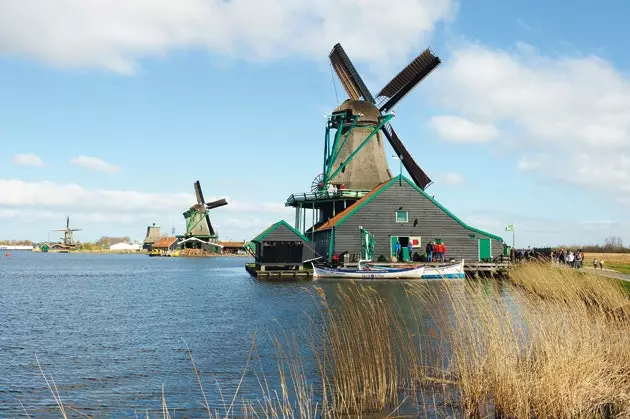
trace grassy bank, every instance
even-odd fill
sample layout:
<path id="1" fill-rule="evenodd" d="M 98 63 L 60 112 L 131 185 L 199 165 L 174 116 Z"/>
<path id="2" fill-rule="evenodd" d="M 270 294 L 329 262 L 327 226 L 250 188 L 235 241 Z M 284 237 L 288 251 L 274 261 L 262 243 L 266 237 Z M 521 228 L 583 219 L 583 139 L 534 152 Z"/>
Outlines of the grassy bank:
<path id="1" fill-rule="evenodd" d="M 630 275 L 630 253 L 585 253 L 585 266 L 592 266 L 593 257 L 599 261 L 604 259 L 604 268 L 611 269 L 621 273 L 628 274 Z"/>
<path id="2" fill-rule="evenodd" d="M 260 387 L 260 399 L 243 401 L 237 409 L 235 402 L 241 398 L 237 390 L 218 411 L 207 404 L 203 383 L 207 377 L 200 376 L 192 363 L 201 391 L 199 395 L 210 417 L 380 417 L 407 414 L 423 417 L 464 417 L 557 418 L 630 416 L 630 307 L 627 295 L 618 282 L 570 269 L 530 264 L 518 267 L 507 282 L 489 281 L 403 284 L 408 304 L 393 305 L 371 286 L 340 284 L 333 293 L 326 294 L 321 288 L 307 288 L 321 309 L 321 318 L 311 319 L 310 328 L 302 334 L 291 332 L 274 340 L 277 365 L 275 371 L 263 371 L 254 338 L 243 372 L 255 375 Z M 315 376 L 306 374 L 305 359 L 314 359 L 317 367 Z M 162 417 L 169 417 L 167 387 L 164 391 Z"/>

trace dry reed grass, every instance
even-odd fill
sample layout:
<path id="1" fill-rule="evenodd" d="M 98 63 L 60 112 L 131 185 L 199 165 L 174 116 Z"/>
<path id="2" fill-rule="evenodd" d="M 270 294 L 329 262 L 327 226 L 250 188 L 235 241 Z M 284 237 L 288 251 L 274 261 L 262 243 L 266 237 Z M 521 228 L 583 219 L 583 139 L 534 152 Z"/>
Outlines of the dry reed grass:
<path id="1" fill-rule="evenodd" d="M 506 289 L 497 283 L 470 283 L 465 293 L 450 292 L 453 315 L 448 323 L 443 323 L 453 350 L 452 363 L 464 413 L 471 418 L 491 414 L 500 417 L 528 418 L 611 417 L 615 415 L 630 415 L 630 325 L 627 317 L 628 301 L 619 284 L 600 277 L 580 274 L 574 270 L 549 268 L 538 265 L 524 265 L 511 274 L 514 285 L 508 284 L 509 298 L 504 298 Z"/>

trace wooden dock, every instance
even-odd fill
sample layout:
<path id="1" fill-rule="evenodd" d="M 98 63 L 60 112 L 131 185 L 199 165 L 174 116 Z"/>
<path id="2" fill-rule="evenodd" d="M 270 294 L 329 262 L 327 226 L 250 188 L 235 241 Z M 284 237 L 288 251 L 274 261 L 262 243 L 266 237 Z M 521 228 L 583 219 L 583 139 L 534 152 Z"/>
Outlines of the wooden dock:
<path id="1" fill-rule="evenodd" d="M 281 281 L 304 280 L 311 279 L 313 274 L 312 269 L 305 268 L 299 269 L 271 269 L 267 266 L 260 267 L 252 263 L 244 265 L 246 270 L 251 276 L 261 280 L 274 281 Z"/>
<path id="2" fill-rule="evenodd" d="M 307 280 L 312 278 L 312 269 L 305 267 L 290 269 L 276 269 L 272 266 L 260 266 L 254 263 L 245 264 L 246 271 L 252 276 L 260 280 L 277 281 Z M 480 277 L 491 277 L 495 276 L 502 277 L 507 274 L 511 266 L 510 262 L 465 262 L 464 269 L 467 276 L 471 278 Z M 413 265 L 408 263 L 383 263 L 382 266 L 408 266 Z M 422 263 L 422 265 L 429 266 L 440 266 L 444 264 L 440 263 Z M 356 264 L 348 264 L 347 267 L 356 267 Z"/>

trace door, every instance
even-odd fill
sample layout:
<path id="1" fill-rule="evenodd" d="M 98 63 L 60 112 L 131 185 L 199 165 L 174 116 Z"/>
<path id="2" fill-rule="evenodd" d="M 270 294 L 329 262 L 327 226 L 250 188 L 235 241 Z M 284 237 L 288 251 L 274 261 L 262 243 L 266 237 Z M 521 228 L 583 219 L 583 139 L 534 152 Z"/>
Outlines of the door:
<path id="1" fill-rule="evenodd" d="M 398 256 L 396 253 L 395 246 L 398 240 L 398 237 L 396 236 L 390 236 L 390 258 L 396 257 Z"/>
<path id="2" fill-rule="evenodd" d="M 480 261 L 491 260 L 491 239 L 479 239 L 479 259 Z"/>
<path id="3" fill-rule="evenodd" d="M 402 237 L 398 237 L 401 246 L 402 254 L 402 261 L 410 261 L 411 257 L 408 246 L 409 244 L 409 237 Z"/>

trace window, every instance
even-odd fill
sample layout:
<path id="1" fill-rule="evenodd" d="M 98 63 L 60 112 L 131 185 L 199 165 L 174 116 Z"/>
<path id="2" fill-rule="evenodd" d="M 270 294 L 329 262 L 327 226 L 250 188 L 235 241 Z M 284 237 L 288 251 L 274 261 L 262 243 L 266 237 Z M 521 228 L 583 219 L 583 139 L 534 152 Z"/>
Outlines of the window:
<path id="1" fill-rule="evenodd" d="M 404 223 L 408 222 L 408 212 L 406 211 L 405 211 L 400 210 L 396 211 L 396 222 L 399 223 Z"/>

